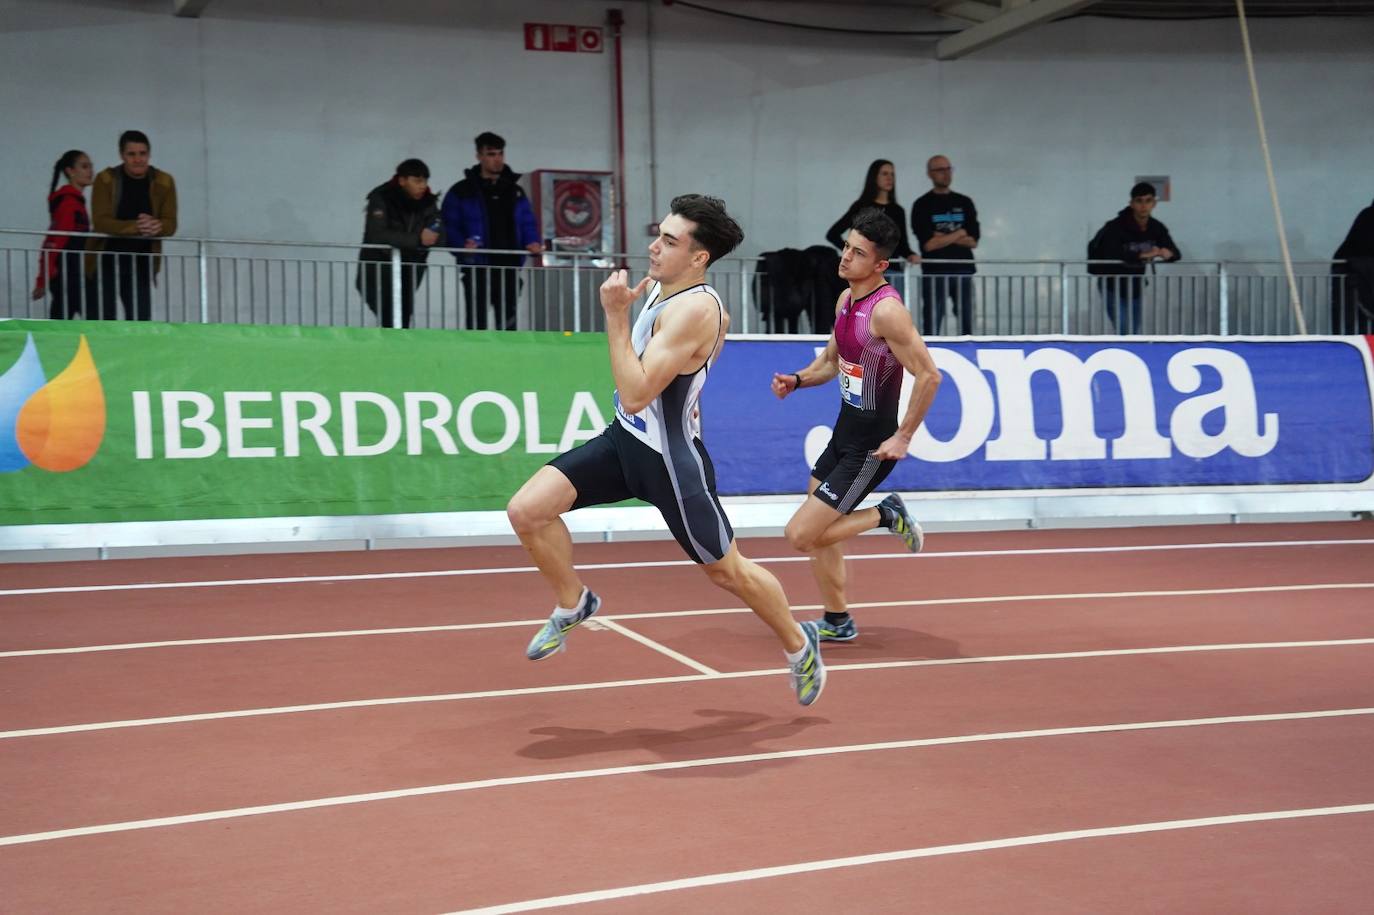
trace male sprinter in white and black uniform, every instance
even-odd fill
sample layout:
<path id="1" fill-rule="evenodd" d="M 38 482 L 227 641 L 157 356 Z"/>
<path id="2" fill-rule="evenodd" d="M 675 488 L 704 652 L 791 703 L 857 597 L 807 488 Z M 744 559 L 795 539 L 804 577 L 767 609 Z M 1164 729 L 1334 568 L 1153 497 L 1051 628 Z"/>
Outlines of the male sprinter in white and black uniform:
<path id="1" fill-rule="evenodd" d="M 808 706 L 819 697 L 825 682 L 816 623 L 796 623 L 780 584 L 771 573 L 741 555 L 716 494 L 713 465 L 700 439 L 698 398 L 709 369 L 723 345 L 730 320 L 717 293 L 704 282 L 707 266 L 737 248 L 744 233 L 718 199 L 696 195 L 675 197 L 655 242 L 650 245 L 650 275 L 630 289 L 625 270 L 616 271 L 599 289 L 606 317 L 612 373 L 616 384 L 616 418 L 600 436 L 554 459 L 531 477 L 510 501 L 507 514 L 522 543 L 555 593 L 557 608 L 526 649 L 529 659 L 540 660 L 562 649 L 569 631 L 598 611 L 601 599 L 584 587 L 572 564 L 572 540 L 560 515 L 576 508 L 638 498 L 657 506 L 680 545 L 716 584 L 743 600 L 780 637 L 799 702 Z M 628 309 L 652 281 L 658 282 L 631 330 Z"/>
<path id="2" fill-rule="evenodd" d="M 838 299 L 835 327 L 824 351 L 800 373 L 774 374 L 771 390 L 781 399 L 798 388 L 824 384 L 839 375 L 841 403 L 831 440 L 812 469 L 807 498 L 786 527 L 786 537 L 795 548 L 807 554 L 825 605 L 825 617 L 816 623 L 821 641 L 850 641 L 858 635 L 846 603 L 843 540 L 881 526 L 900 536 L 911 552 L 921 550 L 924 533 L 895 492 L 874 507 L 855 512 L 860 501 L 882 483 L 900 459 L 906 457 L 911 440 L 934 399 L 942 377 L 897 291 L 883 277 L 900 234 L 896 224 L 878 209 L 868 209 L 856 215 L 844 247 L 838 274 L 850 284 Z M 898 426 L 897 415 L 904 369 L 913 375 L 915 384 L 905 415 Z"/>

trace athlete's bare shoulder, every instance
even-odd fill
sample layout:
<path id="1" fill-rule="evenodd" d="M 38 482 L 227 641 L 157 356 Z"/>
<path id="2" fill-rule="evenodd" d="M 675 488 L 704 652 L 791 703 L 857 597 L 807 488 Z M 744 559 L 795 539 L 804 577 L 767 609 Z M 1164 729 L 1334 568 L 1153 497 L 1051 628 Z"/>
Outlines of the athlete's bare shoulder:
<path id="1" fill-rule="evenodd" d="M 875 303 L 871 310 L 870 327 L 873 333 L 880 337 L 886 338 L 893 335 L 902 335 L 914 333 L 914 325 L 909 310 L 898 296 L 886 296 Z"/>
<path id="2" fill-rule="evenodd" d="M 701 346 L 714 345 L 722 318 L 727 317 L 716 298 L 702 287 L 677 293 L 658 316 L 655 322 L 654 336 L 670 336 L 675 339 L 690 340 Z"/>
<path id="3" fill-rule="evenodd" d="M 668 326 L 669 322 L 676 323 L 683 322 L 692 323 L 700 321 L 708 317 L 713 317 L 721 310 L 717 299 L 703 287 L 696 287 L 675 294 L 671 296 L 656 321 L 656 331 Z"/>
<path id="4" fill-rule="evenodd" d="M 850 290 L 846 289 L 841 291 L 836 300 L 835 307 L 835 312 L 837 316 L 840 309 L 847 300 L 850 294 Z"/>

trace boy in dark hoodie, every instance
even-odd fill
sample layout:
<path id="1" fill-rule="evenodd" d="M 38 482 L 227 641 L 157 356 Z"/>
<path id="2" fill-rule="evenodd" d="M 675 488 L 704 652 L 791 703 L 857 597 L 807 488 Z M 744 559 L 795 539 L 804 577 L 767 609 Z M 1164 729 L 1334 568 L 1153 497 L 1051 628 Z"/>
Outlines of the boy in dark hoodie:
<path id="1" fill-rule="evenodd" d="M 538 225 L 528 198 L 517 182 L 521 176 L 513 172 L 504 160 L 505 139 L 493 133 L 484 132 L 475 138 L 477 165 L 465 170 L 465 177 L 450 188 L 443 200 L 442 215 L 450 246 L 470 249 L 507 250 L 523 249 L 535 255 L 543 251 Z M 495 329 L 514 330 L 516 326 L 516 301 L 519 289 L 518 270 L 524 260 L 524 255 L 457 254 L 458 262 L 467 266 L 461 271 L 467 310 L 468 329 L 487 329 L 487 304 L 496 307 Z"/>
<path id="2" fill-rule="evenodd" d="M 1118 260 L 1120 264 L 1090 264 L 1089 272 L 1098 275 L 1106 313 L 1115 323 L 1118 333 L 1125 335 L 1138 333 L 1141 323 L 1141 307 L 1146 266 L 1157 261 L 1168 262 L 1179 260 L 1180 253 L 1166 226 L 1151 215 L 1157 203 L 1155 187 L 1147 182 L 1139 182 L 1131 190 L 1131 201 L 1115 218 L 1104 225 L 1090 245 L 1089 255 L 1092 260 Z"/>
<path id="3" fill-rule="evenodd" d="M 420 159 L 407 159 L 398 165 L 392 179 L 372 190 L 368 195 L 363 243 L 367 245 L 387 245 L 399 249 L 402 271 L 400 286 L 402 327 L 410 327 L 414 308 L 414 295 L 427 270 L 425 265 L 430 247 L 443 242 L 443 236 L 437 196 L 428 188 L 429 168 Z M 356 286 L 382 327 L 395 327 L 391 251 L 381 248 L 362 248 Z"/>

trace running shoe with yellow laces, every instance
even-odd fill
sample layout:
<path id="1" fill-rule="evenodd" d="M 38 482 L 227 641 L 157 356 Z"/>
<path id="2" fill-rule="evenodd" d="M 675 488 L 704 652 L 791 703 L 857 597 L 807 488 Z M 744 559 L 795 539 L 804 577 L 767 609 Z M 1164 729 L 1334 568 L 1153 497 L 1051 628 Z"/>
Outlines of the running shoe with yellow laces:
<path id="1" fill-rule="evenodd" d="M 601 599 L 588 589 L 584 589 L 584 593 L 575 612 L 569 615 L 562 615 L 555 611 L 528 645 L 526 655 L 531 660 L 540 660 L 565 649 L 565 642 L 568 634 L 576 627 L 596 613 L 601 603 Z"/>
<path id="2" fill-rule="evenodd" d="M 922 527 L 909 512 L 899 494 L 893 492 L 883 499 L 878 505 L 883 526 L 900 537 L 909 551 L 917 554 L 923 549 L 924 535 Z"/>
<path id="3" fill-rule="evenodd" d="M 798 661 L 790 664 L 790 678 L 800 704 L 807 707 L 818 699 L 826 682 L 826 672 L 819 648 L 819 639 L 816 622 L 809 621 L 799 624 L 805 641 L 804 653 Z"/>
<path id="4" fill-rule="evenodd" d="M 842 642 L 854 640 L 857 636 L 857 628 L 852 617 L 846 617 L 842 622 L 832 622 L 824 618 L 815 621 L 819 642 L 831 641 Z"/>

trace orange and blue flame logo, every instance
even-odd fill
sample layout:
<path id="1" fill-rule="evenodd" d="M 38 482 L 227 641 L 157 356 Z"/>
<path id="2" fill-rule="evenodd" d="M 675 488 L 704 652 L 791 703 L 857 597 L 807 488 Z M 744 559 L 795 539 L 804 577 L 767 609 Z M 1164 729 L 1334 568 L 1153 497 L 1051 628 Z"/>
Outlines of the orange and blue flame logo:
<path id="1" fill-rule="evenodd" d="M 15 472 L 32 465 L 51 472 L 69 472 L 83 467 L 94 457 L 104 437 L 106 422 L 105 400 L 99 374 L 85 336 L 81 336 L 76 353 L 67 367 L 49 381 L 45 375 L 32 334 L 28 334 L 20 357 L 0 378 L 0 473 Z"/>

